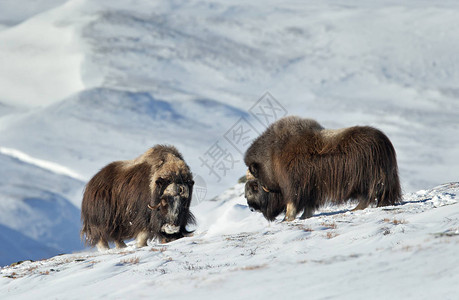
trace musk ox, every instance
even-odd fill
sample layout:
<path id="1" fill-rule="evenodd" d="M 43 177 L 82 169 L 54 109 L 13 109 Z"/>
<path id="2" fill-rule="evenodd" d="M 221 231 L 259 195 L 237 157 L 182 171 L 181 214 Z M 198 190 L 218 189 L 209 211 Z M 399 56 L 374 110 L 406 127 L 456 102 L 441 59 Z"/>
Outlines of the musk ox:
<path id="1" fill-rule="evenodd" d="M 244 160 L 249 169 L 245 192 L 249 206 L 262 212 L 267 219 L 272 220 L 285 210 L 285 220 L 292 221 L 299 212 L 303 211 L 301 218 L 307 218 L 313 215 L 314 210 L 328 202 L 337 204 L 353 198 L 359 202 L 355 209 L 364 209 L 370 204 L 381 206 L 394 205 L 400 201 L 401 193 L 395 149 L 385 134 L 375 128 L 358 126 L 334 130 L 324 129 L 320 124 L 313 120 L 290 116 L 279 120 L 268 127 L 252 144 L 246 152 Z"/>
<path id="2" fill-rule="evenodd" d="M 82 202 L 81 215 L 83 225 L 81 235 L 85 242 L 91 246 L 96 246 L 100 250 L 109 249 L 108 242 L 113 241 L 117 248 L 126 247 L 124 240 L 134 238 L 138 247 L 146 246 L 148 239 L 156 238 L 163 242 L 168 242 L 190 234 L 185 227 L 189 224 L 195 224 L 195 219 L 189 209 L 192 196 L 192 191 L 194 182 L 189 167 L 184 161 L 182 156 L 175 147 L 156 145 L 137 158 L 132 160 L 112 162 L 99 171 L 88 183 L 85 189 Z"/>

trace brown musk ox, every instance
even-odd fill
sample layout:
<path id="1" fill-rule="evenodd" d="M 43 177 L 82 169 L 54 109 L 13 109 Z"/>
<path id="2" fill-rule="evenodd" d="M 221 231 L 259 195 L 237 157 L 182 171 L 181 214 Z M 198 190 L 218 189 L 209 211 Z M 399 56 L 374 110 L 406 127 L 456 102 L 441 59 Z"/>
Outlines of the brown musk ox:
<path id="1" fill-rule="evenodd" d="M 246 152 L 244 160 L 253 176 L 246 184 L 246 197 L 252 208 L 261 210 L 267 219 L 272 220 L 285 209 L 285 220 L 292 221 L 299 212 L 303 211 L 301 218 L 307 218 L 313 215 L 315 209 L 328 202 L 338 204 L 350 199 L 358 199 L 359 203 L 355 209 L 363 209 L 372 204 L 377 204 L 377 207 L 397 204 L 401 198 L 401 191 L 395 149 L 385 134 L 375 128 L 364 126 L 357 126 L 335 130 L 325 129 L 313 120 L 292 116 L 283 118 L 272 124 L 255 140 Z"/>
<path id="2" fill-rule="evenodd" d="M 135 238 L 137 247 L 146 246 L 149 239 L 156 238 L 163 242 L 168 242 L 190 234 L 185 227 L 196 222 L 189 208 L 192 196 L 192 191 L 194 182 L 189 168 L 176 148 L 171 146 L 156 145 L 137 158 L 132 160 L 112 162 L 99 171 L 87 184 L 83 196 L 81 211 L 82 226 L 81 235 L 85 242 L 91 246 L 96 246 L 100 250 L 109 249 L 108 242 L 114 242 L 117 248 L 125 247 L 124 240 Z"/>

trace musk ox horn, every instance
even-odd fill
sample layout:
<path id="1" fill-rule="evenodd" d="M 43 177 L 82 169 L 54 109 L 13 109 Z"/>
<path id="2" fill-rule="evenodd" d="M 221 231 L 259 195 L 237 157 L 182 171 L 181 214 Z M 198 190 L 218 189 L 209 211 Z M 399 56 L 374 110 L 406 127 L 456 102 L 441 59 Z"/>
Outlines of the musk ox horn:
<path id="1" fill-rule="evenodd" d="M 270 190 L 268 189 L 263 185 L 261 185 L 262 188 L 265 192 L 270 193 Z"/>
<path id="2" fill-rule="evenodd" d="M 247 181 L 251 180 L 255 180 L 256 179 L 250 171 L 248 168 L 246 172 L 246 177 Z M 263 185 L 261 185 L 262 189 L 266 192 L 268 193 L 271 191 Z"/>
<path id="3" fill-rule="evenodd" d="M 255 178 L 252 174 L 248 168 L 246 172 L 246 177 L 247 181 L 250 180 L 256 179 Z"/>
<path id="4" fill-rule="evenodd" d="M 149 204 L 146 206 L 151 210 L 155 210 L 159 208 L 160 204 L 154 205 L 156 206 L 152 206 Z"/>

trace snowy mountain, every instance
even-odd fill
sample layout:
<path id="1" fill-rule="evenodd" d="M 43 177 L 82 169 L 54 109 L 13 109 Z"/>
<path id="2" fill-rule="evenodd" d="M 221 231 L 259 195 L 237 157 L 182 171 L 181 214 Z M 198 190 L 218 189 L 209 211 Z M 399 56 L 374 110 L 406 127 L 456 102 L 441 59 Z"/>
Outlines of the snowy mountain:
<path id="1" fill-rule="evenodd" d="M 218 239 L 219 225 L 234 229 L 234 239 L 249 226 L 260 229 L 270 225 L 279 228 L 278 237 L 282 240 L 282 231 L 291 225 L 281 223 L 272 225 L 250 213 L 250 223 L 244 223 L 249 216 L 237 187 L 239 203 L 226 210 L 225 205 L 207 201 L 227 191 L 245 171 L 243 154 L 252 138 L 263 131 L 267 124 L 285 114 L 313 118 L 329 129 L 368 124 L 383 130 L 392 141 L 397 152 L 402 184 L 405 194 L 458 180 L 459 159 L 459 57 L 456 52 L 459 47 L 459 5 L 452 0 L 434 4 L 424 1 L 325 1 L 317 2 L 273 1 L 187 1 L 25 0 L 2 0 L 0 4 L 0 152 L 0 239 L 0 266 L 26 259 L 38 259 L 81 250 L 79 210 L 84 183 L 110 161 L 135 158 L 155 144 L 172 144 L 178 147 L 200 183 L 201 194 L 192 201 L 197 214 L 210 214 L 199 219 L 198 232 L 210 231 Z M 237 134 L 244 126 L 252 131 L 248 140 L 242 140 Z M 392 240 L 370 242 L 384 248 Z M 212 161 L 209 157 L 219 151 L 220 160 Z M 283 236 L 288 242 L 293 231 Z M 148 256 L 150 252 L 141 250 L 139 254 Z"/>
<path id="2" fill-rule="evenodd" d="M 199 223 L 195 235 L 166 244 L 150 243 L 147 247 L 136 249 L 132 242 L 123 250 L 110 249 L 105 252 L 83 252 L 59 256 L 46 260 L 22 263 L 0 269 L 0 293 L 4 299 L 48 299 L 115 298 L 202 299 L 218 298 L 223 299 L 275 299 L 283 297 L 322 299 L 438 299 L 455 299 L 458 291 L 459 261 L 457 250 L 459 239 L 459 182 L 413 193 L 405 194 L 401 205 L 353 212 L 351 205 L 325 207 L 309 219 L 290 222 L 267 222 L 260 213 L 252 213 L 245 204 L 242 183 L 225 192 L 214 201 L 206 201 L 193 208 Z"/>
<path id="3" fill-rule="evenodd" d="M 80 223 L 80 212 L 77 205 L 70 200 L 80 196 L 83 188 L 83 182 L 67 175 L 56 173 L 62 171 L 54 165 L 47 165 L 37 166 L 41 161 L 35 161 L 25 158 L 17 153 L 0 148 L 0 178 L 3 178 L 0 182 L 0 232 L 0 265 L 5 265 L 17 261 L 27 259 L 41 259 L 63 253 L 71 252 L 80 249 L 84 249 L 79 237 Z"/>
<path id="4" fill-rule="evenodd" d="M 458 60 L 456 53 L 458 34 L 454 29 L 459 20 L 454 2 L 432 5 L 412 1 L 401 6 L 385 2 L 368 4 L 357 1 L 353 3 L 336 1 L 304 4 L 274 1 L 253 3 L 190 1 L 186 3 L 122 1 L 95 1 L 72 0 L 64 2 L 48 1 L 52 8 L 38 13 L 18 24 L 0 32 L 0 102 L 22 108 L 25 112 L 0 118 L 0 144 L 40 158 L 70 166 L 88 178 L 110 160 L 134 158 L 155 143 L 175 143 L 185 155 L 195 173 L 206 179 L 210 195 L 215 196 L 233 183 L 245 169 L 238 153 L 237 165 L 218 181 L 198 159 L 235 124 L 268 90 L 289 113 L 317 119 L 325 126 L 335 128 L 359 124 L 372 125 L 384 130 L 393 141 L 398 151 L 403 184 L 406 191 L 413 191 L 456 179 L 459 105 L 457 100 Z M 151 130 L 151 118 L 144 115 L 163 108 L 141 106 L 136 110 L 128 110 L 125 115 L 110 108 L 134 95 L 145 96 L 180 107 L 175 113 L 187 119 L 181 123 L 174 119 L 154 125 L 161 130 Z M 71 110 L 71 104 L 61 103 L 86 98 L 72 114 L 80 120 L 62 124 L 59 116 L 50 116 L 47 107 L 53 103 Z M 214 113 L 214 108 L 201 110 L 207 103 L 189 108 L 189 102 L 203 100 L 223 105 L 236 113 L 232 115 Z M 92 98 L 97 98 L 104 120 L 115 126 L 106 132 L 94 118 Z M 55 143 L 63 137 L 75 136 L 70 146 L 55 145 L 57 150 L 39 144 L 48 142 Z M 180 123 L 179 132 L 168 128 L 171 123 Z M 436 148 L 447 141 L 450 147 Z M 120 126 L 125 132 L 117 134 Z M 104 149 L 95 151 L 91 146 Z M 134 101 L 125 106 L 137 105 Z"/>

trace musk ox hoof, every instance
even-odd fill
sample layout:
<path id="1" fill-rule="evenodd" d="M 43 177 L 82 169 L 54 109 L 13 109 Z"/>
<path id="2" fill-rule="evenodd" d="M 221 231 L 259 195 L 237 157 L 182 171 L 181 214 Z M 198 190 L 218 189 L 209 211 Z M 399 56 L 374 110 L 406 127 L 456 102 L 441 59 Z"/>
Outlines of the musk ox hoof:
<path id="1" fill-rule="evenodd" d="M 290 222 L 295 220 L 295 217 L 290 217 L 292 216 L 289 217 L 285 216 L 282 221 L 283 222 Z"/>
<path id="2" fill-rule="evenodd" d="M 174 234 L 179 232 L 181 227 L 169 224 L 166 224 L 161 227 L 161 231 L 167 234 Z"/>

